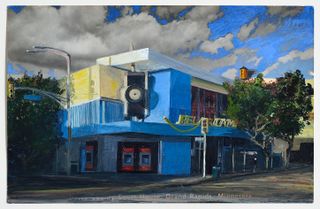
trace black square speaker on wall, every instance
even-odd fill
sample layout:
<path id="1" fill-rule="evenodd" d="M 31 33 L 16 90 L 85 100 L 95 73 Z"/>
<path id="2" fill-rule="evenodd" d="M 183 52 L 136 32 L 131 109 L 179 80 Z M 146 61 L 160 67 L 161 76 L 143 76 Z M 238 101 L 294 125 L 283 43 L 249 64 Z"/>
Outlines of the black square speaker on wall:
<path id="1" fill-rule="evenodd" d="M 148 83 L 147 74 L 143 72 L 128 72 L 127 77 L 126 85 L 126 89 L 124 93 L 124 97 L 126 101 L 126 105 L 125 110 L 126 119 L 131 119 L 135 117 L 138 119 L 144 119 L 145 117 L 145 111 L 147 108 L 147 100 L 148 102 L 147 95 L 147 81 Z"/>

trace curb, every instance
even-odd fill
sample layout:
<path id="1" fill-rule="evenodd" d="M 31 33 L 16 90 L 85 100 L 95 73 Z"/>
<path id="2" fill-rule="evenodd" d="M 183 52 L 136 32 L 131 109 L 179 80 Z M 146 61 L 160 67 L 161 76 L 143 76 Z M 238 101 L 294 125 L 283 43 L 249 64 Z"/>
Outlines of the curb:
<path id="1" fill-rule="evenodd" d="M 225 180 L 233 179 L 238 178 L 249 176 L 271 173 L 279 173 L 287 171 L 293 171 L 311 167 L 307 165 L 303 165 L 305 166 L 289 168 L 279 169 L 269 170 L 265 171 L 261 171 L 253 173 L 240 173 L 237 175 L 238 174 L 227 176 L 223 176 L 215 180 L 213 180 L 211 176 L 206 176 L 204 179 L 200 177 L 201 179 L 193 181 L 194 182 L 180 182 L 182 183 L 174 182 L 170 183 L 167 185 L 168 187 L 181 186 L 190 186 L 199 184 L 204 183 L 211 182 L 215 183 L 222 182 Z"/>

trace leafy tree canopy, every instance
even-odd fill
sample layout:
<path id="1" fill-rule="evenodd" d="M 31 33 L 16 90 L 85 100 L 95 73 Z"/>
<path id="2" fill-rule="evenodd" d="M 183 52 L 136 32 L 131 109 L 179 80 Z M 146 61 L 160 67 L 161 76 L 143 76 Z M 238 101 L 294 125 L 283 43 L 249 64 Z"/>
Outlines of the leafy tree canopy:
<path id="1" fill-rule="evenodd" d="M 7 98 L 7 102 L 8 154 L 8 164 L 9 172 L 24 173 L 30 173 L 39 171 L 43 171 L 50 168 L 53 162 L 56 145 L 61 142 L 60 138 L 61 134 L 59 129 L 58 112 L 60 108 L 59 104 L 48 98 L 42 97 L 42 100 L 38 102 L 24 100 L 23 96 L 26 94 L 32 94 L 32 91 L 20 91 L 16 90 L 13 98 Z M 59 87 L 57 80 L 49 78 L 43 78 L 42 74 L 38 73 L 37 75 L 31 77 L 25 74 L 23 77 L 14 79 L 9 77 L 9 79 L 15 86 L 26 87 L 31 87 L 59 94 L 63 92 Z"/>
<path id="2" fill-rule="evenodd" d="M 311 85 L 306 83 L 304 78 L 300 71 L 296 70 L 295 72 L 286 72 L 283 77 L 277 78 L 275 82 L 271 83 L 264 82 L 262 73 L 254 79 L 244 81 L 236 79 L 233 84 L 223 84 L 229 93 L 228 100 L 227 114 L 229 118 L 234 119 L 237 123 L 238 127 L 246 131 L 251 137 L 252 142 L 264 149 L 271 143 L 273 138 L 279 138 L 289 142 L 289 154 L 293 142 L 294 136 L 298 135 L 303 130 L 305 123 L 309 123 L 309 114 L 312 110 L 311 98 L 313 94 L 313 89 Z"/>

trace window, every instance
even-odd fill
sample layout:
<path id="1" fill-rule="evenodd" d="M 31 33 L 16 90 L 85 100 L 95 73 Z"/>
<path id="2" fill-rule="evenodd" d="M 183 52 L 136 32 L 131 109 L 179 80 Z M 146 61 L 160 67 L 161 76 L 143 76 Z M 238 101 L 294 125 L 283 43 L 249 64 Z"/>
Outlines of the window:
<path id="1" fill-rule="evenodd" d="M 203 89 L 196 87 L 192 87 L 192 105 L 191 103 L 192 111 L 192 116 L 196 116 L 197 119 L 200 119 L 201 117 L 214 118 L 216 111 L 216 101 L 217 93 Z"/>
<path id="2" fill-rule="evenodd" d="M 222 117 L 227 105 L 227 99 L 226 95 L 225 95 L 215 92 L 207 90 L 192 86 L 192 93 L 191 104 L 192 116 L 196 116 L 197 120 L 198 120 L 202 117 L 213 118 L 218 117 Z"/>
<path id="3" fill-rule="evenodd" d="M 124 153 L 123 156 L 123 165 L 133 165 L 133 154 L 132 153 L 128 154 L 129 153 Z"/>
<path id="4" fill-rule="evenodd" d="M 150 166 L 151 162 L 151 155 L 148 153 L 140 153 L 140 165 L 144 166 L 145 165 Z"/>

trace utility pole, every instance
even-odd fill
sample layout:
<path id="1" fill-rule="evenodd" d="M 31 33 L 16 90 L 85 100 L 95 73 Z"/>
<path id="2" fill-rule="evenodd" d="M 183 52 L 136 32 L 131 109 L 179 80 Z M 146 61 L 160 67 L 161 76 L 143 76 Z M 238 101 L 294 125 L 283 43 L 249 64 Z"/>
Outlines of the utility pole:
<path id="1" fill-rule="evenodd" d="M 206 174 L 206 138 L 208 131 L 209 127 L 207 126 L 209 125 L 208 122 L 208 118 L 202 118 L 201 121 L 201 132 L 203 135 L 203 178 L 205 178 Z"/>
<path id="2" fill-rule="evenodd" d="M 206 175 L 206 134 L 204 134 L 203 138 L 204 136 L 203 145 L 203 179 Z"/>

